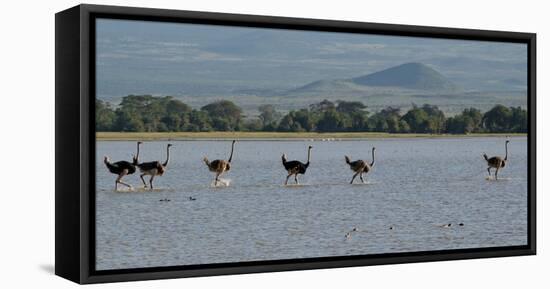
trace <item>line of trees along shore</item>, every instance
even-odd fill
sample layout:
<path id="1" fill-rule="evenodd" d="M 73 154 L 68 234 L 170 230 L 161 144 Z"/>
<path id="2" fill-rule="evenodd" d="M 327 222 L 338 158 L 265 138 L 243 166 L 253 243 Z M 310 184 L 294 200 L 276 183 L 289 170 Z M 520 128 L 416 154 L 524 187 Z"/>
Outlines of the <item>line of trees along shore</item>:
<path id="1" fill-rule="evenodd" d="M 219 131 L 269 131 L 292 132 L 369 132 L 449 134 L 482 133 L 527 133 L 527 111 L 519 107 L 508 107 L 498 104 L 484 113 L 475 108 L 464 109 L 461 113 L 448 118 L 437 106 L 426 104 L 419 106 L 415 105 L 407 111 L 402 111 L 398 108 L 388 107 L 372 114 L 367 109 L 367 105 L 357 101 L 338 101 L 334 102 L 326 100 L 312 104 L 307 108 L 291 111 L 286 114 L 277 111 L 274 105 L 263 105 L 259 107 L 259 117 L 245 118 L 240 107 L 228 100 L 217 101 L 196 109 L 170 96 L 158 97 L 147 95 L 129 95 L 124 98 L 118 107 L 114 108 L 110 103 L 96 99 L 96 131 L 134 132 L 160 132 Z"/>

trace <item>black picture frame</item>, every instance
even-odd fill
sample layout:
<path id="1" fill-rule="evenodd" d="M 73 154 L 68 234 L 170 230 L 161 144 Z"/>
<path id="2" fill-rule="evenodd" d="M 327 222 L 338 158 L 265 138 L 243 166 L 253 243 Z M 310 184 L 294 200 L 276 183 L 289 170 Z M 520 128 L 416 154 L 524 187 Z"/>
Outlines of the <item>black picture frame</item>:
<path id="1" fill-rule="evenodd" d="M 56 153 L 55 234 L 55 274 L 78 283 L 94 283 L 234 274 L 389 264 L 481 258 L 527 255 L 536 255 L 536 33 L 525 33 L 372 23 L 248 15 L 156 9 L 94 5 L 83 4 L 57 13 L 55 17 L 55 36 Z M 258 27 L 407 36 L 523 43 L 528 44 L 528 244 L 524 246 L 484 248 L 402 253 L 249 262 L 96 271 L 94 267 L 95 261 L 95 165 L 95 26 L 93 21 L 97 18 L 108 18 Z"/>

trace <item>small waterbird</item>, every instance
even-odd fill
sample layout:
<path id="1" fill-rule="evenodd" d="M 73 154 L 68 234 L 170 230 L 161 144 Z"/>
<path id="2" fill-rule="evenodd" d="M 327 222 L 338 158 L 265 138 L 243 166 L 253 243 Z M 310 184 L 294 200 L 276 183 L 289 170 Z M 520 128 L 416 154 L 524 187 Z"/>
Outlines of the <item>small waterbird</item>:
<path id="1" fill-rule="evenodd" d="M 345 236 L 346 239 L 350 239 L 352 237 L 352 233 L 354 232 L 358 232 L 358 230 L 355 226 L 351 231 L 347 232 Z"/>

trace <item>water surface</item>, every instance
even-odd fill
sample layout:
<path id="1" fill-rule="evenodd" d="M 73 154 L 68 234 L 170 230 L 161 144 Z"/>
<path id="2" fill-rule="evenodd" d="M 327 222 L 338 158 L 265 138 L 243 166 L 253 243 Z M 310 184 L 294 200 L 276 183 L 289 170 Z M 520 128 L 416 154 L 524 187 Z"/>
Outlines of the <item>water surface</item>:
<path id="1" fill-rule="evenodd" d="M 166 175 L 155 178 L 155 191 L 143 190 L 138 173 L 124 178 L 137 188 L 131 192 L 114 192 L 115 175 L 109 173 L 102 162 L 105 154 L 115 160 L 130 160 L 135 150 L 135 142 L 115 141 L 101 141 L 97 143 L 96 242 L 97 270 L 318 257 L 520 245 L 527 245 L 527 142 L 525 137 L 514 137 L 509 145 L 509 162 L 499 175 L 500 181 L 487 180 L 486 164 L 481 153 L 504 156 L 504 138 L 386 139 L 320 142 L 316 141 L 237 141 L 231 172 L 223 176 L 229 187 L 212 187 L 213 175 L 201 160 L 206 154 L 210 160 L 229 157 L 231 141 L 173 141 L 170 163 Z M 286 153 L 290 159 L 305 161 L 309 144 L 313 145 L 311 164 L 306 174 L 299 177 L 301 186 L 283 186 L 286 174 L 281 163 L 281 153 Z M 371 149 L 377 147 L 375 168 L 366 177 L 367 184 L 348 184 L 353 174 L 344 161 L 344 154 L 371 162 Z M 140 160 L 165 160 L 166 142 L 156 141 L 143 143 Z M 355 227 L 359 230 L 346 239 L 346 233 Z M 449 228 L 439 227 L 448 223 L 454 224 Z"/>

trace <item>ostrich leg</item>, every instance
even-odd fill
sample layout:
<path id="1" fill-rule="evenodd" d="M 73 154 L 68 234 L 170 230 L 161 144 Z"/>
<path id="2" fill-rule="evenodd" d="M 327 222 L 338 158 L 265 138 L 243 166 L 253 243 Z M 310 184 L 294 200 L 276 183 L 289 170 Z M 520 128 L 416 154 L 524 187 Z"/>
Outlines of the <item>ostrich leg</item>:
<path id="1" fill-rule="evenodd" d="M 350 184 L 353 184 L 354 179 L 356 178 L 359 173 L 360 172 L 358 172 L 354 174 L 350 182 Z"/>
<path id="2" fill-rule="evenodd" d="M 495 180 L 498 180 L 498 174 L 499 168 L 496 168 L 495 175 Z"/>
<path id="3" fill-rule="evenodd" d="M 141 174 L 140 177 L 143 183 L 145 189 L 146 187 L 147 189 L 147 185 L 143 177 L 144 177 L 145 174 Z"/>
<path id="4" fill-rule="evenodd" d="M 124 185 L 131 189 L 133 188 L 132 185 L 129 184 L 121 181 L 119 181 L 119 183 Z"/>
<path id="5" fill-rule="evenodd" d="M 127 175 L 127 170 L 124 170 L 117 178 L 115 184 L 115 190 L 117 190 L 117 184 L 119 183 L 128 187 L 128 188 L 132 188 L 132 186 L 122 181 L 122 178 Z"/>
<path id="6" fill-rule="evenodd" d="M 218 185 L 220 173 L 217 173 L 215 179 L 215 186 L 217 186 Z"/>
<path id="7" fill-rule="evenodd" d="M 289 174 L 286 179 L 285 184 L 286 186 L 288 184 L 288 180 L 292 174 Z"/>
<path id="8" fill-rule="evenodd" d="M 115 191 L 118 191 L 118 184 L 120 183 L 128 186 L 128 185 L 122 182 L 121 179 L 127 174 L 127 170 L 123 170 L 118 176 L 115 181 Z"/>
<path id="9" fill-rule="evenodd" d="M 153 190 L 153 180 L 155 176 L 154 174 L 152 175 L 151 176 L 151 177 L 149 181 L 150 185 L 150 189 Z"/>
<path id="10" fill-rule="evenodd" d="M 295 184 L 300 184 L 298 182 L 297 175 L 298 174 L 294 174 L 295 178 Z"/>
<path id="11" fill-rule="evenodd" d="M 491 177 L 491 175 L 490 171 L 491 167 L 488 167 L 487 170 L 489 174 L 489 177 Z"/>
<path id="12" fill-rule="evenodd" d="M 363 173 L 362 171 L 359 175 L 360 179 L 363 184 L 365 183 L 363 177 Z"/>

